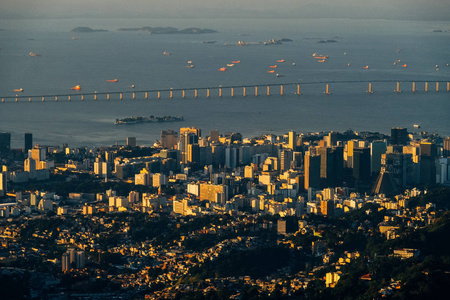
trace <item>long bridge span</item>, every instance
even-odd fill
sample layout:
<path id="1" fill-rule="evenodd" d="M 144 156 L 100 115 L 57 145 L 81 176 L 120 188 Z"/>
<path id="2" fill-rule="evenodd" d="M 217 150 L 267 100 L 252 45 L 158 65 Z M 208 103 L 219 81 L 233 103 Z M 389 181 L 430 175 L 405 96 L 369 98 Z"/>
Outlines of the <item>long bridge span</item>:
<path id="1" fill-rule="evenodd" d="M 392 84 L 392 91 L 396 93 L 400 93 L 404 91 L 416 92 L 420 91 L 429 92 L 433 91 L 438 92 L 443 91 L 450 92 L 450 81 L 422 80 L 401 80 L 369 80 L 337 81 L 333 81 L 321 81 L 299 82 L 276 83 L 262 84 L 217 86 L 192 88 L 180 88 L 137 90 L 129 89 L 125 91 L 101 92 L 92 92 L 72 91 L 71 93 L 59 94 L 32 95 L 18 94 L 14 96 L 9 96 L 1 97 L 1 102 L 22 102 L 41 101 L 102 100 L 151 99 L 186 98 L 213 97 L 256 96 L 263 95 L 267 96 L 293 94 L 301 96 L 305 86 L 318 85 L 322 85 L 324 95 L 330 95 L 332 91 L 332 86 L 340 84 L 366 84 L 367 89 L 360 92 L 370 93 L 374 93 L 373 84 Z"/>

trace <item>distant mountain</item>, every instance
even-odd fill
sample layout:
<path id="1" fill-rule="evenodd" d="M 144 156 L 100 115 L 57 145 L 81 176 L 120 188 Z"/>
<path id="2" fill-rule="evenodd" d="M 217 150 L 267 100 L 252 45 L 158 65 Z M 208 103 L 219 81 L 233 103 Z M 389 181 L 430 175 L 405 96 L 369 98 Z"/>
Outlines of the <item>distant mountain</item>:
<path id="1" fill-rule="evenodd" d="M 109 30 L 99 29 L 93 29 L 89 27 L 85 27 L 81 26 L 82 27 L 77 27 L 71 30 L 71 32 L 83 33 L 98 32 L 106 32 Z"/>
<path id="2" fill-rule="evenodd" d="M 194 27 L 180 30 L 176 28 L 172 27 L 153 27 L 143 26 L 145 27 L 135 28 L 119 28 L 118 31 L 141 31 L 148 32 L 152 34 L 200 34 L 213 33 L 217 32 L 217 31 L 210 29 L 202 29 Z"/>

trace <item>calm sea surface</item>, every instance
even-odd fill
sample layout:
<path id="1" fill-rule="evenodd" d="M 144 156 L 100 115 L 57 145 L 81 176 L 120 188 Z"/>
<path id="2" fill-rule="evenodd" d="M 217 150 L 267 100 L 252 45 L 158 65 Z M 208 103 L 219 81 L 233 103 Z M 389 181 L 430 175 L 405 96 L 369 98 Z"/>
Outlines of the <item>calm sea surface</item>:
<path id="1" fill-rule="evenodd" d="M 39 95 L 73 94 L 72 101 L 38 100 L 0 103 L 0 131 L 12 132 L 12 147 L 23 148 L 23 133 L 32 131 L 35 143 L 52 145 L 66 143 L 72 146 L 124 144 L 127 136 L 135 136 L 140 145 L 152 145 L 162 131 L 191 125 L 201 128 L 205 135 L 213 128 L 222 132 L 240 132 L 247 137 L 269 133 L 280 134 L 293 130 L 300 132 L 331 130 L 343 131 L 349 129 L 389 133 L 392 126 L 403 126 L 413 130 L 413 124 L 420 124 L 422 130 L 450 135 L 450 93 L 445 90 L 450 76 L 450 22 L 428 22 L 332 19 L 316 20 L 256 20 L 224 19 L 214 20 L 192 19 L 187 20 L 149 19 L 71 19 L 67 20 L 0 20 L 0 97 L 15 96 L 14 89 L 24 88 L 20 96 Z M 242 97 L 242 89 L 235 89 L 235 97 L 231 98 L 229 89 L 224 89 L 222 98 L 217 98 L 217 90 L 211 90 L 211 98 L 207 99 L 204 91 L 199 91 L 199 98 L 194 99 L 192 91 L 188 91 L 185 100 L 178 91 L 171 100 L 165 92 L 158 101 L 153 93 L 146 101 L 142 93 L 137 93 L 134 101 L 127 94 L 121 102 L 115 95 L 108 102 L 100 95 L 97 101 L 78 101 L 80 93 L 130 91 L 132 83 L 136 90 L 146 90 L 212 87 L 235 85 L 247 85 L 247 97 Z M 139 32 L 118 32 L 118 27 L 171 26 L 179 28 L 195 27 L 215 29 L 219 33 L 198 35 L 152 35 Z M 271 87 L 271 96 L 265 96 L 265 88 L 260 88 L 258 97 L 254 97 L 254 85 L 300 82 L 373 81 L 374 94 L 367 94 L 368 83 L 330 83 L 331 95 L 324 95 L 325 83 L 301 85 L 302 96 L 295 95 L 296 86 L 284 86 L 285 96 L 279 96 L 280 86 Z M 185 122 L 154 124 L 113 125 L 118 117 L 160 115 L 184 116 Z M 411 93 L 411 83 L 401 83 L 402 94 L 394 93 L 395 83 L 375 83 L 379 80 L 410 81 L 429 81 L 429 93 L 424 92 L 424 83 L 416 83 L 417 93 Z M 249 43 L 273 39 L 288 38 L 294 41 L 276 45 L 224 46 L 243 40 Z M 82 33 L 70 33 L 77 26 L 106 29 L 110 32 Z M 322 63 L 311 57 L 313 53 L 329 55 L 329 59 Z M 216 70 L 236 60 L 242 61 L 223 73 Z M 83 89 L 78 93 L 70 89 L 78 83 Z M 28 52 L 40 53 L 41 57 L 29 57 Z M 271 65 L 277 65 L 274 73 L 267 73 Z M 333 43 L 316 43 L 320 40 L 337 40 Z M 435 81 L 440 81 L 440 91 L 436 92 Z M 116 78 L 118 83 L 110 83 L 105 80 Z M 190 60 L 195 68 L 185 68 Z M 166 50 L 171 56 L 162 55 Z M 202 42 L 215 40 L 213 44 Z"/>

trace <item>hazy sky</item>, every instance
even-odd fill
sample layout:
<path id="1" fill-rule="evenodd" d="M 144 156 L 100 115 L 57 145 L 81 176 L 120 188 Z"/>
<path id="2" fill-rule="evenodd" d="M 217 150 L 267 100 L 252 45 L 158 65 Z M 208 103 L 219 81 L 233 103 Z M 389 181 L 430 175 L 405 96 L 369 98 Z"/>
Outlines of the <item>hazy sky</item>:
<path id="1" fill-rule="evenodd" d="M 20 17 L 33 18 L 102 17 L 179 17 L 183 18 L 248 17 L 263 18 L 272 17 L 329 17 L 405 19 L 450 20 L 450 0 L 444 0 L 305 0 L 157 0 L 0 0 L 0 18 L 15 18 Z"/>

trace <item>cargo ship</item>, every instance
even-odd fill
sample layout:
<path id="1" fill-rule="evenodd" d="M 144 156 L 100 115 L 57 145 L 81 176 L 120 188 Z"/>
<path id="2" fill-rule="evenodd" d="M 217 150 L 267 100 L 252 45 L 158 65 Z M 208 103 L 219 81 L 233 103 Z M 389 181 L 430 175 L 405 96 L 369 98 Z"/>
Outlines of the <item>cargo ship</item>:
<path id="1" fill-rule="evenodd" d="M 158 117 L 151 115 L 152 116 L 144 117 L 130 117 L 122 119 L 116 119 L 115 124 L 114 122 L 115 125 L 128 124 L 150 123 L 176 122 L 183 121 L 184 121 L 184 117 L 166 116 L 162 117 Z"/>
<path id="2" fill-rule="evenodd" d="M 329 58 L 329 56 L 327 55 L 319 55 L 315 53 L 312 55 L 315 59 L 324 60 Z"/>

